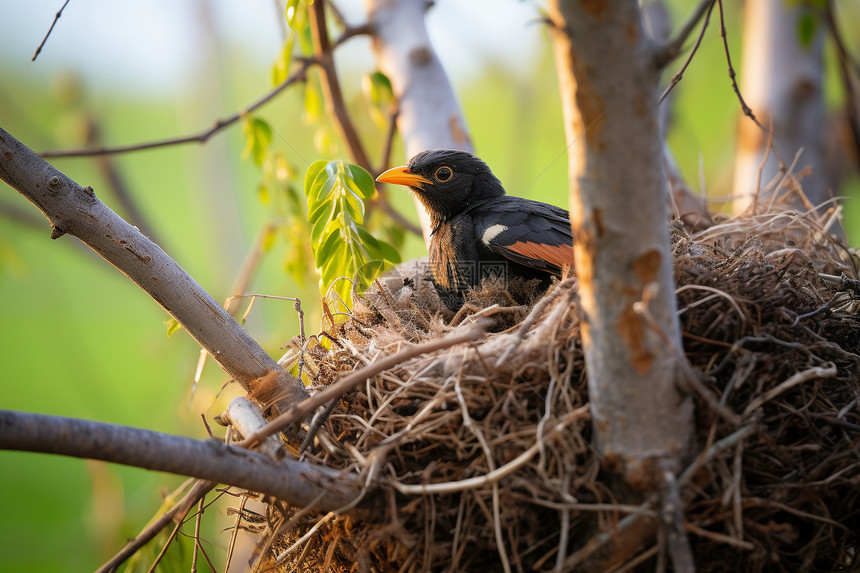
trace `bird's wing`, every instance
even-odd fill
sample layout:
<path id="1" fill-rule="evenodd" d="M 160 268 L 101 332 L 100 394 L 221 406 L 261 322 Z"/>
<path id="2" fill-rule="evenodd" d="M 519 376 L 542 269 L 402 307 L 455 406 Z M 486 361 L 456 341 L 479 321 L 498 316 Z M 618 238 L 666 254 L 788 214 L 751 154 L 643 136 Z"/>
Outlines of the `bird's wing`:
<path id="1" fill-rule="evenodd" d="M 534 268 L 556 273 L 566 266 L 573 266 L 573 241 L 568 212 L 560 208 L 544 203 L 509 196 L 484 203 L 480 208 L 471 212 L 475 223 L 475 236 L 489 249 L 513 261 Z"/>

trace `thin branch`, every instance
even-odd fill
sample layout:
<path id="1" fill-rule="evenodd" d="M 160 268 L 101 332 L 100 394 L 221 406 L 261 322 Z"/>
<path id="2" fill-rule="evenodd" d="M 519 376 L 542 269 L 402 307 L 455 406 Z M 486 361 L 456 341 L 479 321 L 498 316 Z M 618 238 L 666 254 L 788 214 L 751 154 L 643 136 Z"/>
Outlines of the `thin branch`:
<path id="1" fill-rule="evenodd" d="M 174 521 L 181 522 L 189 512 L 190 508 L 194 505 L 217 485 L 213 482 L 202 480 L 197 480 L 192 488 L 181 501 L 165 512 L 143 530 L 112 558 L 98 569 L 95 573 L 109 573 L 117 570 L 119 566 L 132 556 L 169 524 Z"/>
<path id="2" fill-rule="evenodd" d="M 360 25 L 352 26 L 348 25 L 344 25 L 344 30 L 335 40 L 332 47 L 336 48 L 338 47 L 350 39 L 358 36 L 367 35 L 371 35 L 373 32 L 373 27 L 366 23 Z"/>
<path id="3" fill-rule="evenodd" d="M 373 168 L 368 155 L 362 143 L 345 103 L 333 59 L 333 47 L 329 39 L 325 16 L 326 4 L 325 0 L 316 0 L 308 9 L 315 53 L 315 58 L 321 69 L 320 80 L 328 114 L 334 123 L 347 147 L 353 161 L 370 172 Z"/>
<path id="4" fill-rule="evenodd" d="M 852 71 L 857 72 L 857 66 L 852 64 L 851 59 L 839 30 L 834 11 L 834 0 L 827 0 L 824 12 L 826 21 L 831 33 L 838 57 L 843 87 L 844 87 L 848 120 L 854 146 L 855 161 L 860 155 L 860 112 L 854 84 L 854 75 Z"/>
<path id="5" fill-rule="evenodd" d="M 358 495 L 360 486 L 355 476 L 324 467 L 287 458 L 275 462 L 265 454 L 211 440 L 200 440 L 120 425 L 47 415 L 0 410 L 0 449 L 47 453 L 100 460 L 131 466 L 189 476 L 263 493 L 302 507 L 315 503 L 314 509 L 321 512 L 336 511 L 353 501 Z M 373 511 L 366 505 L 353 510 L 363 517 L 370 517 Z"/>
<path id="6" fill-rule="evenodd" d="M 424 343 L 406 347 L 402 350 L 370 364 L 360 370 L 354 371 L 330 386 L 306 399 L 273 420 L 263 429 L 249 436 L 239 444 L 243 447 L 249 447 L 254 444 L 258 443 L 296 421 L 305 419 L 308 415 L 319 407 L 339 397 L 374 376 L 410 359 L 444 349 L 459 344 L 476 340 L 484 335 L 489 325 L 494 322 L 490 319 L 483 319 L 475 322 L 469 329 L 455 331 L 441 338 L 430 340 Z"/>
<path id="7" fill-rule="evenodd" d="M 169 547 L 174 541 L 179 530 L 183 524 L 184 516 L 181 520 L 177 520 L 167 539 L 165 541 L 161 549 L 158 554 L 152 562 L 146 573 L 155 573 L 157 567 L 166 554 Z M 191 570 L 196 572 L 196 568 Z M 201 496 L 200 501 L 204 500 Z"/>
<path id="8" fill-rule="evenodd" d="M 387 186 L 383 184 L 378 184 L 376 188 L 378 195 L 368 205 L 368 214 L 373 207 L 378 206 L 390 217 L 407 231 L 420 237 L 424 236 L 421 228 L 407 219 L 392 206 L 388 198 Z M 390 114 L 390 119 L 383 149 L 380 167 L 372 171 L 374 178 L 385 170 L 390 166 L 390 157 L 392 152 L 394 139 L 397 132 L 397 124 L 398 110 L 395 105 Z"/>
<path id="9" fill-rule="evenodd" d="M 670 83 L 659 98 L 658 104 L 662 104 L 671 91 L 681 80 L 684 73 L 691 63 L 693 58 L 700 46 L 705 32 L 708 26 L 713 9 L 715 0 L 706 0 L 703 5 L 707 4 L 707 11 L 698 37 L 690 53 L 679 71 L 672 76 Z M 659 62 L 660 58 L 667 56 L 658 54 L 658 66 L 662 67 Z"/>
<path id="10" fill-rule="evenodd" d="M 761 124 L 745 101 L 741 93 L 737 82 L 736 73 L 732 64 L 727 38 L 722 0 L 717 0 L 717 4 L 719 8 L 720 22 L 720 35 L 724 48 L 728 69 L 729 76 L 731 80 L 733 90 L 742 108 L 742 112 L 754 122 L 763 132 L 769 131 Z M 780 166 L 784 168 L 784 165 L 780 159 Z"/>
<path id="11" fill-rule="evenodd" d="M 81 157 L 131 152 L 187 143 L 204 143 L 212 136 L 229 126 L 235 123 L 248 114 L 253 112 L 270 101 L 284 90 L 294 84 L 305 80 L 307 69 L 316 62 L 311 59 L 301 59 L 300 67 L 281 83 L 263 96 L 241 110 L 227 117 L 217 120 L 213 126 L 208 129 L 198 133 L 189 135 L 152 141 L 138 144 L 90 149 L 45 151 L 40 154 L 43 158 L 74 157 Z"/>
<path id="12" fill-rule="evenodd" d="M 52 238 L 58 238 L 67 233 L 78 238 L 132 280 L 173 316 L 198 343 L 211 354 L 223 369 L 246 389 L 252 388 L 257 379 L 272 371 L 276 372 L 285 391 L 297 402 L 307 395 L 301 383 L 284 371 L 236 321 L 232 316 L 171 258 L 153 242 L 97 199 L 91 187 L 85 188 L 49 164 L 0 127 L 0 178 L 38 207 L 48 218 L 53 229 Z"/>
<path id="13" fill-rule="evenodd" d="M 810 380 L 835 377 L 838 371 L 836 364 L 828 363 L 823 367 L 812 367 L 806 370 L 796 373 L 786 380 L 759 396 L 748 404 L 743 413 L 744 417 L 748 416 L 766 403 L 788 390 L 798 385 L 806 382 Z"/>
<path id="14" fill-rule="evenodd" d="M 381 165 L 374 175 L 378 175 L 390 167 L 392 149 L 395 136 L 397 132 L 397 120 L 399 116 L 399 108 L 397 105 L 393 105 L 390 111 L 389 118 L 389 124 L 381 157 Z"/>
<path id="15" fill-rule="evenodd" d="M 44 46 L 52 32 L 57 22 L 61 16 L 63 11 L 66 7 L 70 0 L 65 0 L 62 6 L 59 10 L 55 15 L 54 19 L 48 31 L 39 45 L 30 61 L 35 61 L 42 50 Z"/>
<path id="16" fill-rule="evenodd" d="M 705 18 L 699 38 L 693 51 L 693 53 L 701 41 L 701 37 L 707 27 L 709 18 L 716 0 L 701 0 L 696 8 L 674 38 L 667 41 L 655 51 L 655 62 L 658 67 L 663 68 L 680 54 L 684 43 L 693 31 L 700 20 L 705 16 Z"/>

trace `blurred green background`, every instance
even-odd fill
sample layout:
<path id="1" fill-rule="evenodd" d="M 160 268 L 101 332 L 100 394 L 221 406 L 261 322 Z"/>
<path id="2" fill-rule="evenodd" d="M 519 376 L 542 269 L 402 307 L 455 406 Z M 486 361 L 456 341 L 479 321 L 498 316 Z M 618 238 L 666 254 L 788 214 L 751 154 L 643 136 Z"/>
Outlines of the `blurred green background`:
<path id="1" fill-rule="evenodd" d="M 0 6 L 0 125 L 34 150 L 83 147 L 86 122 L 97 123 L 103 144 L 129 144 L 200 131 L 270 90 L 270 67 L 281 47 L 278 13 L 273 2 L 192 4 L 191 8 L 156 1 L 151 8 L 125 7 L 124 19 L 111 19 L 107 1 L 88 8 L 72 1 L 36 63 L 28 62 L 62 2 L 41 0 L 24 7 Z M 167 338 L 166 314 L 122 275 L 71 237 L 50 241 L 50 229 L 39 212 L 13 190 L 0 186 L 0 322 L 1 408 L 106 421 L 202 438 L 207 435 L 199 416 L 219 414 L 236 389 L 223 390 L 227 378 L 210 362 L 193 396 L 191 390 L 199 349 L 184 332 Z M 552 51 L 533 4 L 513 0 L 476 2 L 465 8 L 444 0 L 429 13 L 430 30 L 460 98 L 477 153 L 492 167 L 511 193 L 563 205 L 567 202 L 567 164 Z M 101 463 L 33 454 L 0 452 L 0 487 L 5 494 L 0 515 L 0 568 L 4 571 L 79 571 L 96 568 L 142 528 L 161 504 L 161 495 L 182 483 L 181 478 Z M 260 230 L 278 217 L 256 194 L 261 171 L 241 155 L 245 140 L 237 124 L 208 142 L 119 155 L 112 158 L 158 243 L 219 301 L 225 298 Z M 738 105 L 730 85 L 716 23 L 712 23 L 700 52 L 675 92 L 670 142 L 688 182 L 697 190 L 701 176 L 711 197 L 729 195 Z M 307 164 L 319 158 L 345 157 L 341 151 L 314 147 L 315 127 L 303 122 L 303 89 L 297 86 L 259 111 L 275 130 L 274 143 L 297 169 L 299 184 Z M 309 333 L 320 324 L 317 285 L 297 285 L 284 270 L 285 241 L 279 237 L 266 253 L 249 291 L 303 298 Z M 299 326 L 291 302 L 259 300 L 245 327 L 276 359 Z M 355 41 L 338 51 L 345 91 L 356 114 L 364 113 L 360 77 L 374 69 L 367 41 Z M 102 200 L 125 216 L 94 159 L 56 159 L 53 164 L 83 185 L 91 185 Z M 206 517 L 207 551 L 220 563 L 228 537 L 224 505 L 215 505 Z M 735 66 L 740 66 L 739 2 L 725 3 Z M 364 140 L 376 160 L 383 145 L 383 132 L 362 121 Z M 860 220 L 856 201 L 845 201 L 848 236 Z M 403 259 L 425 254 L 422 241 L 410 236 L 403 250 Z M 411 200 L 406 193 L 394 195 L 397 209 L 415 221 Z M 842 98 L 839 82 L 830 74 L 827 97 L 834 109 Z M 162 76 L 159 62 L 191 57 L 183 68 Z M 840 192 L 852 196 L 858 184 L 854 176 Z M 688 3 L 671 3 L 677 22 Z M 134 35 L 137 48 L 117 41 L 124 34 Z M 71 49 L 85 36 L 89 52 Z M 146 61 L 148 51 L 159 52 L 163 60 Z M 393 161 L 405 161 L 399 141 Z M 110 27 L 111 34 L 91 33 L 100 26 Z M 836 70 L 830 53 L 827 70 Z"/>

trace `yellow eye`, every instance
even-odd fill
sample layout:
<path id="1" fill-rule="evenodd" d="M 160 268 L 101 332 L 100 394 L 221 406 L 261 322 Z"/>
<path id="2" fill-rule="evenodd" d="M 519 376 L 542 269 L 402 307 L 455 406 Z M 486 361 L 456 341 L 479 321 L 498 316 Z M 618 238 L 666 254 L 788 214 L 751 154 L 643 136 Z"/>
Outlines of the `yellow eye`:
<path id="1" fill-rule="evenodd" d="M 445 182 L 451 179 L 453 172 L 448 166 L 443 166 L 438 168 L 435 172 L 434 176 L 437 181 L 441 182 Z"/>

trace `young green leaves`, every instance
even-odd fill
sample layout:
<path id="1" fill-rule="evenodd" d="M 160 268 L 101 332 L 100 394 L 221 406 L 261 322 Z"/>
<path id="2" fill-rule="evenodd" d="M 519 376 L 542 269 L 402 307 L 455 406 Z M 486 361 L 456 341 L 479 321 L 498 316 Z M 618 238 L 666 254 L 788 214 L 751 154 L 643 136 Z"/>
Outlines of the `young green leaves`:
<path id="1" fill-rule="evenodd" d="M 374 193 L 373 180 L 369 173 L 360 167 L 340 160 L 328 161 L 321 160 L 313 163 L 306 172 L 305 185 L 308 207 L 308 220 L 311 226 L 311 244 L 317 268 L 321 276 L 320 285 L 323 295 L 333 290 L 347 306 L 352 307 L 353 280 L 357 291 L 362 292 L 369 287 L 386 265 L 401 262 L 398 253 L 391 245 L 374 237 L 364 227 L 365 203 Z"/>

